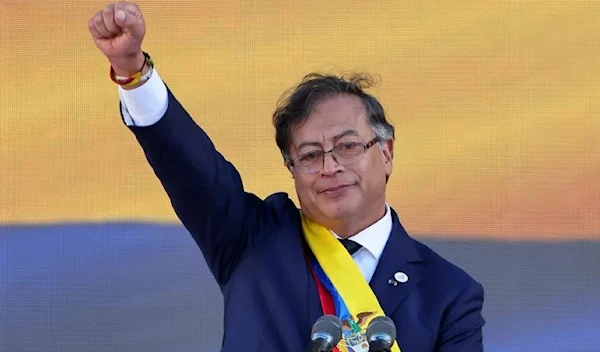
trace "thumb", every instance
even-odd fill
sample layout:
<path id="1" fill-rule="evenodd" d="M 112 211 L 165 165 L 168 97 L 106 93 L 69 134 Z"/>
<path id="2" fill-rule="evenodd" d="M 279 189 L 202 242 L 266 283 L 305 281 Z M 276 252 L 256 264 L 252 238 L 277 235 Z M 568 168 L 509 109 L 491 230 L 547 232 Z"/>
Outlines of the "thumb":
<path id="1" fill-rule="evenodd" d="M 118 26 L 123 27 L 126 25 L 127 15 L 125 11 L 121 10 L 117 10 L 115 14 L 115 20 Z"/>
<path id="2" fill-rule="evenodd" d="M 144 26 L 143 21 L 141 18 L 141 14 L 133 9 L 125 8 L 127 9 L 119 9 L 115 11 L 115 22 L 120 28 L 129 33 L 131 37 L 139 39 L 143 37 L 144 33 Z"/>

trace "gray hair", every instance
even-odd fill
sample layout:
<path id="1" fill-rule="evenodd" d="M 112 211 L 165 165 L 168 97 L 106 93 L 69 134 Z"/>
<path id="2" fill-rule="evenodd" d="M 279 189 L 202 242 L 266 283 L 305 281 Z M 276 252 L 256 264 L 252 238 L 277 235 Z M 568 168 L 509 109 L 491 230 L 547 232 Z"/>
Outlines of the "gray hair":
<path id="1" fill-rule="evenodd" d="M 387 141 L 395 138 L 393 125 L 388 122 L 383 108 L 376 98 L 364 91 L 374 85 L 374 80 L 371 76 L 364 74 L 355 74 L 348 77 L 342 77 L 313 73 L 306 76 L 298 86 L 284 93 L 277 104 L 277 108 L 273 115 L 273 122 L 276 132 L 276 142 L 285 160 L 289 161 L 289 150 L 291 142 L 291 135 L 294 128 L 305 122 L 316 105 L 331 96 L 342 94 L 349 94 L 359 97 L 364 105 L 368 121 L 374 133 L 379 139 L 379 145 L 380 149 Z"/>

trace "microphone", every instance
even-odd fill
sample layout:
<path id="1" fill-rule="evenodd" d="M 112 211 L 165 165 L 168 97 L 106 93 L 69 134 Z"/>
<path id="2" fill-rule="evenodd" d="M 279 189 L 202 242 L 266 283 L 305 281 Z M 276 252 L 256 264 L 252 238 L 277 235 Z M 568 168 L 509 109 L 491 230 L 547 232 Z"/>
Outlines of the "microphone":
<path id="1" fill-rule="evenodd" d="M 366 337 L 369 344 L 369 352 L 390 352 L 396 338 L 396 328 L 394 323 L 388 316 L 378 316 L 372 319 L 366 331 Z"/>
<path id="2" fill-rule="evenodd" d="M 333 315 L 322 315 L 314 324 L 311 333 L 311 345 L 308 351 L 313 352 L 331 352 L 334 347 L 338 344 L 342 336 L 342 324 L 339 318 Z"/>

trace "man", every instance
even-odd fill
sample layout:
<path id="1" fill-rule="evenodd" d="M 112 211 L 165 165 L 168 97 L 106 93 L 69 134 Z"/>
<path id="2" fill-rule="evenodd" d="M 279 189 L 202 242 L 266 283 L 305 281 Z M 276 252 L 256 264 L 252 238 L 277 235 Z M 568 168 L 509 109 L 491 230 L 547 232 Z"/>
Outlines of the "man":
<path id="1" fill-rule="evenodd" d="M 343 323 L 343 337 L 337 348 L 346 351 L 366 351 L 365 330 L 374 317 L 386 315 L 392 319 L 397 330 L 397 338 L 391 351 L 416 352 L 461 352 L 482 351 L 482 287 L 464 272 L 406 234 L 396 214 L 385 202 L 386 183 L 391 173 L 394 132 L 377 100 L 363 91 L 370 81 L 361 76 L 346 80 L 331 76 L 310 75 L 280 104 L 274 115 L 277 143 L 282 152 L 286 166 L 294 179 L 301 210 L 283 193 L 274 194 L 264 200 L 245 192 L 237 170 L 219 154 L 204 131 L 194 122 L 160 78 L 149 55 L 141 51 L 145 25 L 139 6 L 129 3 L 119 3 L 105 8 L 90 19 L 89 28 L 95 43 L 111 64 L 111 79 L 119 84 L 122 118 L 138 140 L 149 162 L 165 189 L 178 216 L 196 241 L 224 295 L 225 305 L 223 351 L 302 351 L 307 347 L 313 323 L 325 313 L 336 314 Z"/>

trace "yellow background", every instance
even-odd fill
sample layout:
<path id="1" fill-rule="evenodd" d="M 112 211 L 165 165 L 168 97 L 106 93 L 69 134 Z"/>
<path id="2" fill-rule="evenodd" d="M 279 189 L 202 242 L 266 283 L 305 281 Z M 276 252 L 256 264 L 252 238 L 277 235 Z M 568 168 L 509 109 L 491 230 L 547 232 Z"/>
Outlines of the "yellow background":
<path id="1" fill-rule="evenodd" d="M 292 179 L 283 167 L 270 119 L 279 95 L 309 72 L 364 71 L 381 76 L 381 84 L 371 91 L 380 99 L 397 131 L 394 172 L 389 185 L 388 198 L 410 232 L 423 235 L 469 236 L 505 239 L 600 239 L 600 2 L 516 2 L 326 1 L 214 1 L 140 1 L 148 28 L 144 49 L 153 55 L 160 74 L 195 119 L 208 132 L 221 152 L 239 168 L 248 189 L 263 197 L 281 189 L 294 195 Z M 108 77 L 108 63 L 96 49 L 87 30 L 87 19 L 108 3 L 99 1 L 1 1 L 0 9 L 0 223 L 94 222 L 112 220 L 177 222 L 167 198 L 135 140 L 119 119 L 117 90 Z"/>

